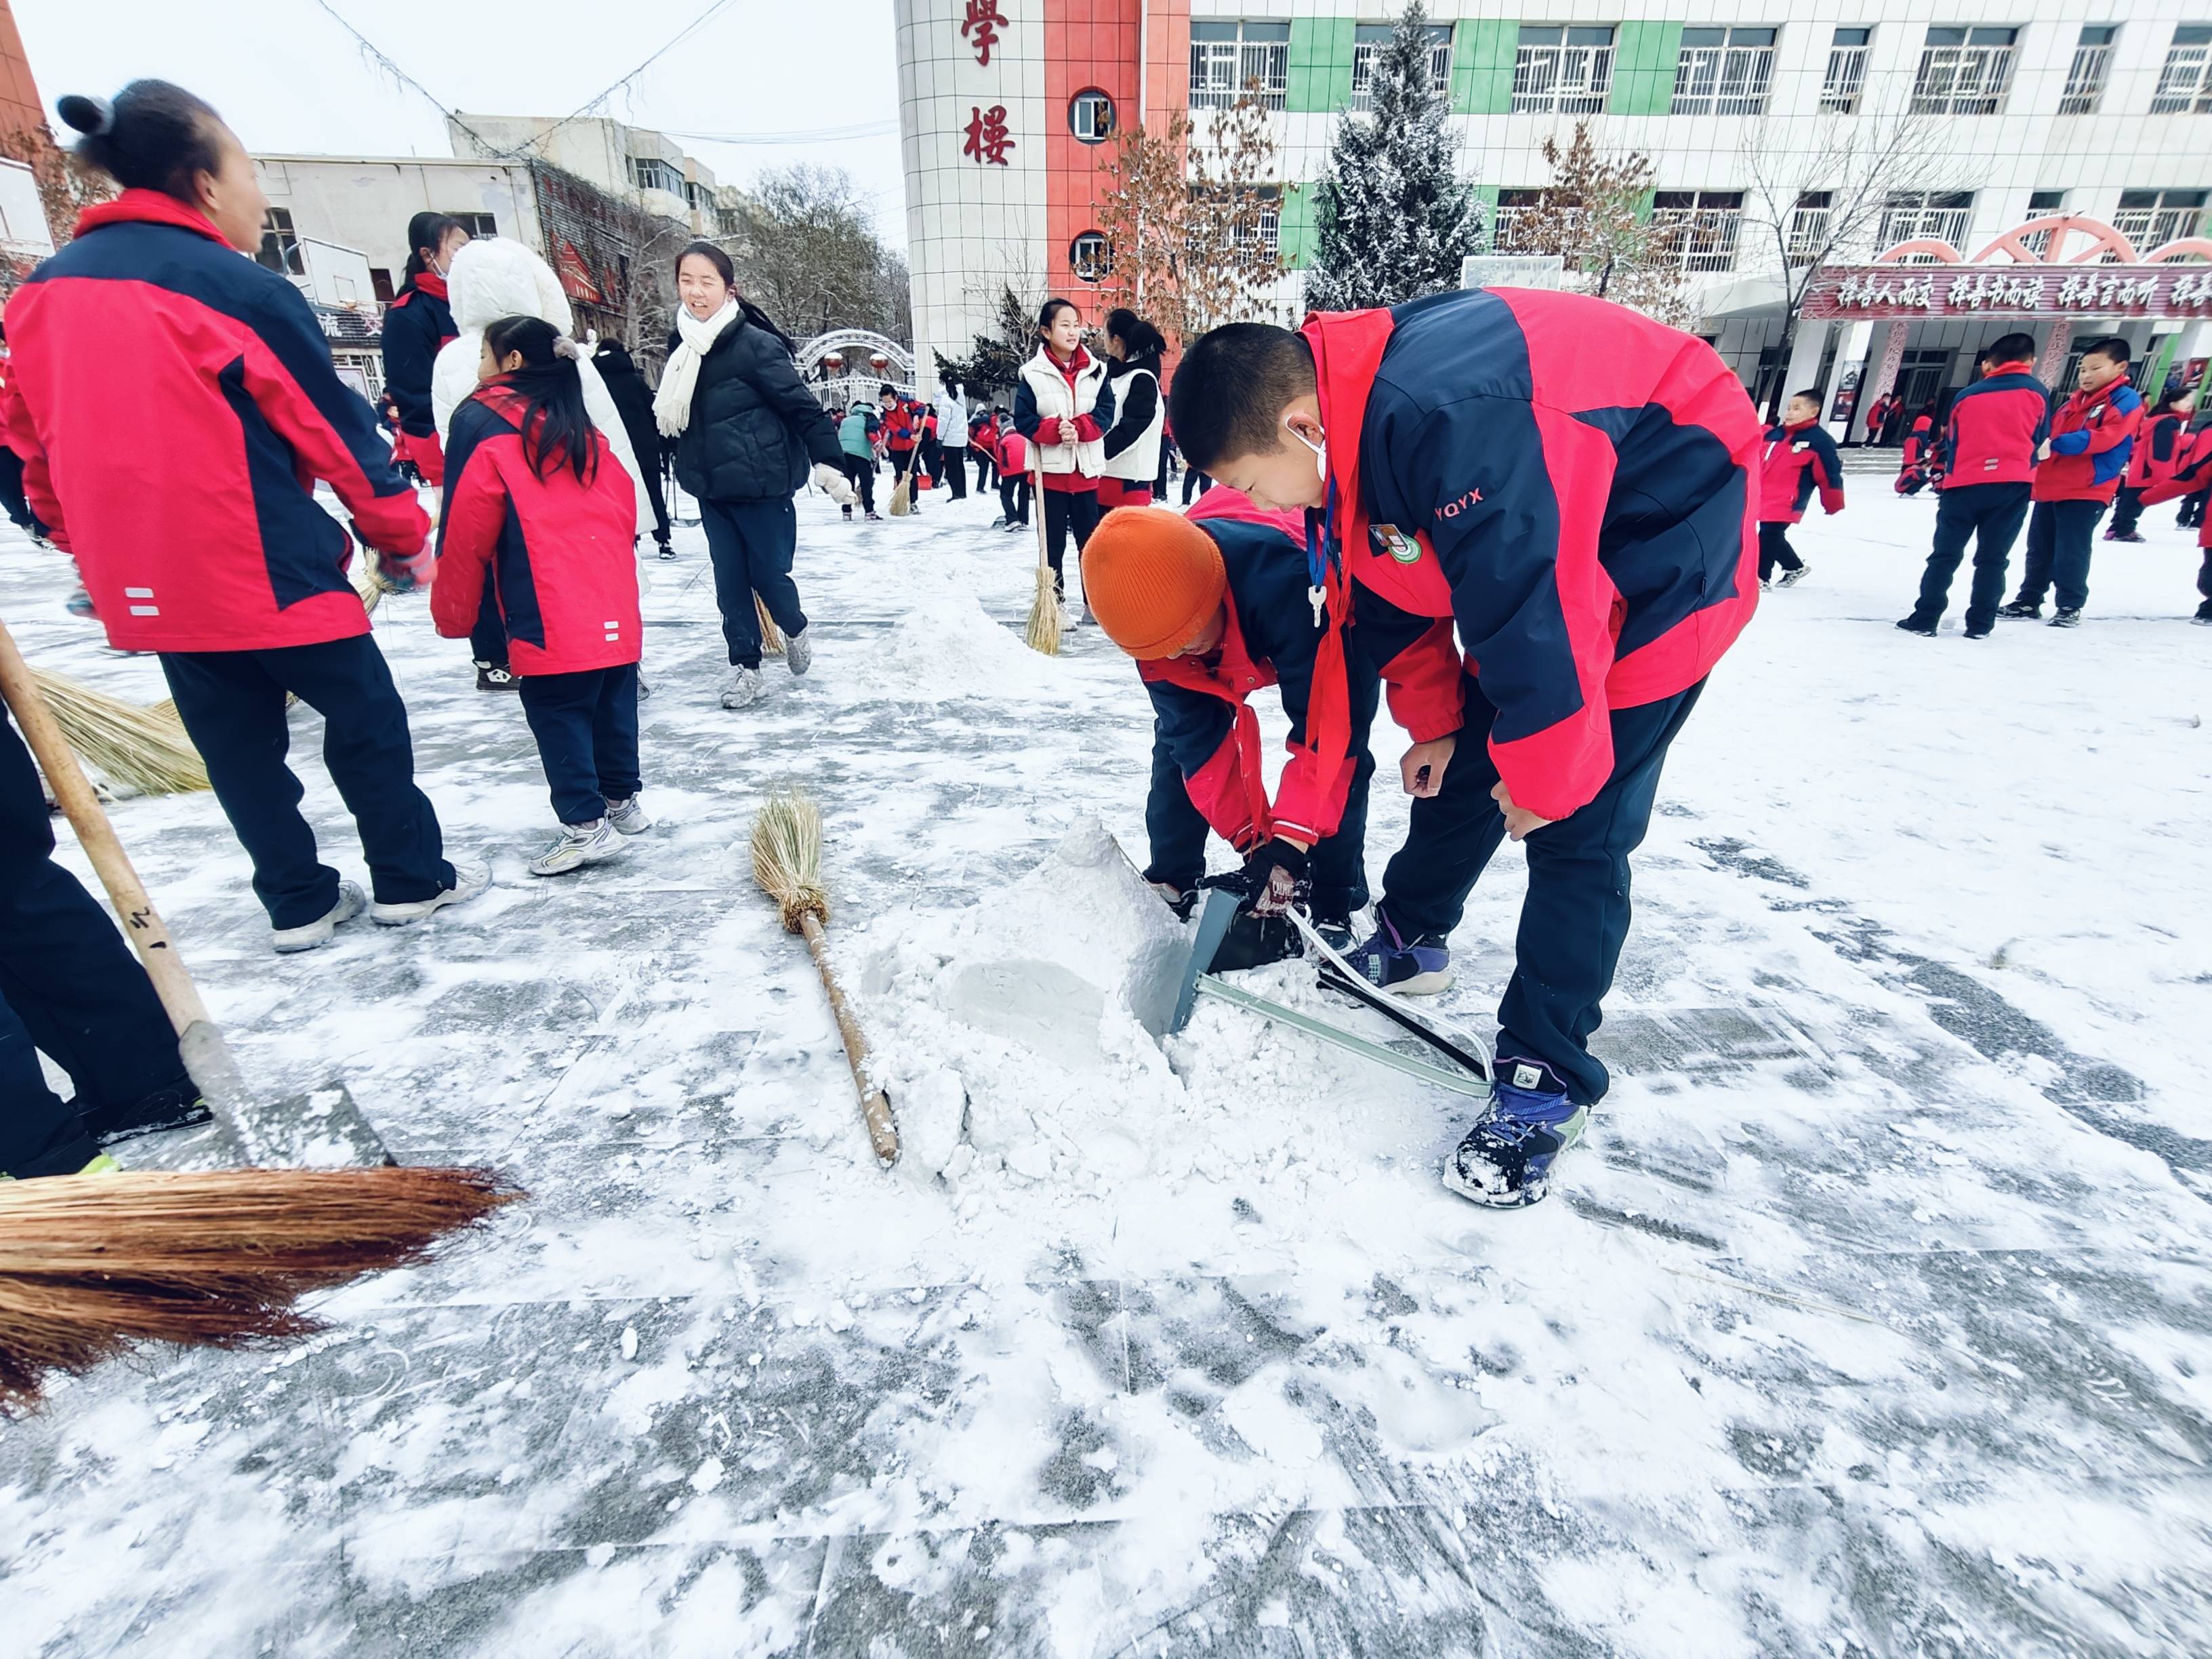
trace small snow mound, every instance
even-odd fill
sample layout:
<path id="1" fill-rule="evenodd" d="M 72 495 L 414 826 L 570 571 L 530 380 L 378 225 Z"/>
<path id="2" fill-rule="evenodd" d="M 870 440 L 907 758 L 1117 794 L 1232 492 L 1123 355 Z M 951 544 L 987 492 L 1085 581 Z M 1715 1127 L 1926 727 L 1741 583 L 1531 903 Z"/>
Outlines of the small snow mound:
<path id="1" fill-rule="evenodd" d="M 888 695 L 934 700 L 979 697 L 1003 698 L 1065 689 L 1046 658 L 1029 649 L 1019 635 L 989 617 L 972 593 L 926 591 L 915 595 L 909 611 L 894 628 L 884 651 L 868 678 Z"/>

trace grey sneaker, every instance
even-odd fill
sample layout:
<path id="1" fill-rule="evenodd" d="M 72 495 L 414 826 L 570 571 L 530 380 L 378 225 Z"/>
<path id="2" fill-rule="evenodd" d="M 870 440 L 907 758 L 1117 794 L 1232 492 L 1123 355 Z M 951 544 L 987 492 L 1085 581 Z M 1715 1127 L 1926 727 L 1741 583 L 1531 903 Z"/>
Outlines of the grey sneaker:
<path id="1" fill-rule="evenodd" d="M 483 892 L 493 884 L 489 863 L 467 863 L 453 860 L 454 884 L 432 897 L 416 901 L 388 903 L 380 901 L 372 905 L 372 921 L 378 926 L 396 927 L 409 925 L 427 917 L 447 906 L 464 902 Z"/>
<path id="2" fill-rule="evenodd" d="M 295 953 L 316 948 L 331 940 L 337 927 L 361 915 L 368 900 L 360 886 L 349 881 L 341 881 L 337 901 L 328 913 L 315 921 L 293 927 L 271 929 L 271 946 L 277 953 Z"/>
<path id="3" fill-rule="evenodd" d="M 757 702 L 764 695 L 765 686 L 759 669 L 734 665 L 726 676 L 720 687 L 720 699 L 722 708 L 730 710 L 741 709 Z"/>
<path id="4" fill-rule="evenodd" d="M 546 851 L 526 867 L 532 875 L 544 877 L 570 872 L 589 864 L 604 861 L 617 855 L 623 850 L 621 840 L 606 817 L 586 823 L 562 825 L 560 836 Z"/>
<path id="5" fill-rule="evenodd" d="M 785 659 L 789 671 L 793 677 L 804 676 L 811 665 L 811 647 L 806 629 L 786 638 Z"/>
<path id="6" fill-rule="evenodd" d="M 621 799 L 607 799 L 606 822 L 619 834 L 627 836 L 641 835 L 652 828 L 651 821 L 643 811 L 639 796 Z"/>

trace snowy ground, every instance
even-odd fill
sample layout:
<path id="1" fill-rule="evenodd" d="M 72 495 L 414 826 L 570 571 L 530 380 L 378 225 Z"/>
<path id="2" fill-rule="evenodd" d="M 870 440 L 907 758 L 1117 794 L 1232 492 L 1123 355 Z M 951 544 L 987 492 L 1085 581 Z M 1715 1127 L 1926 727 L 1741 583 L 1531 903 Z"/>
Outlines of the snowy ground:
<path id="1" fill-rule="evenodd" d="M 2159 508 L 2146 547 L 2100 546 L 2088 623 L 2074 634 L 2010 623 L 1987 643 L 1899 635 L 1934 512 L 1856 477 L 1849 514 L 1803 530 L 1813 579 L 1769 599 L 1677 745 L 1638 877 L 1638 918 L 1601 1042 L 1620 1080 L 1553 1203 L 1519 1216 L 1476 1212 L 1435 1181 L 1468 1109 L 1212 1008 L 1167 1058 L 1115 1016 L 1042 1055 L 959 988 L 1022 875 L 1094 816 L 1139 850 L 1148 714 L 1133 672 L 1092 629 L 1050 662 L 1018 647 L 1033 544 L 988 532 L 982 502 L 856 529 L 805 499 L 800 574 L 821 641 L 813 674 L 737 716 L 713 706 L 720 641 L 697 531 L 647 597 L 647 802 L 662 826 L 620 866 L 557 884 L 522 873 L 550 819 L 520 710 L 471 690 L 464 647 L 435 640 L 419 600 L 378 613 L 450 844 L 493 854 L 499 889 L 428 927 L 278 960 L 210 797 L 124 802 L 117 822 L 256 1075 L 307 1082 L 337 1071 L 406 1159 L 497 1164 L 534 1197 L 436 1265 L 332 1297 L 327 1336 L 279 1354 L 152 1355 L 59 1389 L 43 1418 L 0 1428 L 0 1580 L 14 1652 L 48 1655 L 1254 1655 L 2021 1656 L 2202 1652 L 2212 1610 L 2212 633 L 2187 626 L 2196 550 Z M 876 1170 L 805 954 L 753 891 L 739 851 L 755 803 L 786 779 L 823 801 L 836 948 L 879 1042 L 910 1141 L 897 1173 Z M 9 618 L 33 660 L 149 702 L 160 676 L 64 616 L 53 561 L 0 544 Z M 1460 930 L 1457 1010 L 1486 1024 L 1507 964 L 1522 867 L 1509 848 Z M 305 710 L 294 726 L 327 858 L 360 873 Z M 1379 793 L 1370 843 L 1377 878 L 1404 815 Z"/>

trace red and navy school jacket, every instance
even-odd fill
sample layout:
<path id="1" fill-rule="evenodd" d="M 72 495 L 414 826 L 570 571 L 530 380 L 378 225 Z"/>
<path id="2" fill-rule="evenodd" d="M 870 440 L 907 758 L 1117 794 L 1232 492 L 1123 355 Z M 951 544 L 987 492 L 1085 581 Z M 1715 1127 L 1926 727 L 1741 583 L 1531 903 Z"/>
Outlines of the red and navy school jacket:
<path id="1" fill-rule="evenodd" d="M 1936 454 L 1944 474 L 1940 488 L 1950 489 L 1983 483 L 2027 482 L 2034 476 L 2036 450 L 2050 434 L 2050 395 L 2027 361 L 1996 365 L 1984 377 L 1960 391 L 1954 398 Z"/>
<path id="2" fill-rule="evenodd" d="M 1187 657 L 1143 660 L 1137 665 L 1154 707 L 1157 732 L 1182 774 L 1190 799 L 1213 830 L 1243 854 L 1279 832 L 1311 844 L 1337 832 L 1376 702 L 1373 676 L 1354 677 L 1348 690 L 1319 689 L 1323 698 L 1342 699 L 1352 742 L 1337 744 L 1347 751 L 1324 758 L 1308 740 L 1308 720 L 1316 692 L 1316 662 L 1328 628 L 1317 627 L 1310 599 L 1303 521 L 1297 514 L 1264 512 L 1240 493 L 1222 485 L 1188 515 L 1219 547 L 1227 576 L 1225 632 L 1212 659 Z M 1253 690 L 1277 685 L 1290 726 L 1287 760 L 1272 803 L 1265 783 L 1258 720 L 1248 700 Z"/>
<path id="3" fill-rule="evenodd" d="M 368 544 L 399 556 L 419 553 L 429 526 L 412 490 L 399 477 L 369 403 L 337 378 L 326 340 L 305 299 L 289 281 L 234 252 L 198 211 L 161 192 L 141 188 L 84 210 L 73 242 L 40 265 L 8 302 L 14 394 L 7 414 L 7 444 L 24 460 L 26 496 L 58 544 L 72 554 L 113 647 L 131 651 L 186 652 L 267 649 L 329 641 L 368 632 L 368 617 L 345 574 L 352 541 L 313 496 L 316 479 L 330 483 Z"/>
<path id="4" fill-rule="evenodd" d="M 2166 476 L 2180 459 L 2187 417 L 2179 412 L 2170 411 L 2146 418 L 2139 432 L 2124 482 L 2127 487 L 2142 490 Z"/>
<path id="5" fill-rule="evenodd" d="M 2116 380 L 2093 394 L 2076 391 L 2058 410 L 2052 422 L 2050 456 L 2037 468 L 2031 495 L 2036 501 L 2086 500 L 2111 502 L 2127 470 L 2144 409 L 2141 397 L 2125 380 Z"/>
<path id="6" fill-rule="evenodd" d="M 2142 505 L 2148 506 L 2178 499 L 2212 487 L 2212 427 L 2205 427 L 2191 434 L 2179 436 L 2175 459 L 2172 465 L 2143 488 Z M 2199 534 L 2199 545 L 2212 550 L 2212 515 L 2208 515 Z"/>
<path id="7" fill-rule="evenodd" d="M 1923 413 L 1913 420 L 1902 446 L 1900 471 L 1909 471 L 1920 465 L 1926 455 L 1934 434 L 1935 422 L 1932 415 Z"/>
<path id="8" fill-rule="evenodd" d="M 587 483 L 562 465 L 541 479 L 525 459 L 520 426 L 523 401 L 497 381 L 481 388 L 457 410 L 451 423 L 437 568 L 431 594 L 432 618 L 441 637 L 465 638 L 476 623 L 486 582 L 491 583 L 510 638 L 513 666 L 523 676 L 574 672 L 636 662 L 641 657 L 641 623 L 633 544 L 635 527 L 635 486 L 596 428 L 591 434 L 597 463 Z"/>
<path id="9" fill-rule="evenodd" d="M 892 410 L 884 415 L 881 422 L 887 447 L 891 451 L 903 453 L 915 447 L 916 435 L 912 415 L 908 406 L 902 402 L 895 404 Z"/>
<path id="10" fill-rule="evenodd" d="M 1506 288 L 1439 295 L 1394 309 L 1309 317 L 1303 333 L 1314 351 L 1328 459 L 1330 536 L 1354 580 L 1413 616 L 1454 619 L 1470 666 L 1497 713 L 1486 741 L 1516 804 L 1549 819 L 1563 818 L 1593 799 L 1613 769 L 1610 713 L 1676 695 L 1701 681 L 1747 623 L 1755 607 L 1759 426 L 1741 383 L 1708 344 L 1605 301 L 1570 294 Z"/>
<path id="11" fill-rule="evenodd" d="M 457 337 L 458 331 L 448 301 L 446 279 L 431 270 L 411 276 L 398 295 L 387 305 L 382 325 L 382 348 L 386 383 L 399 411 L 402 431 L 410 438 L 435 440 L 431 386 L 434 361 L 444 344 Z"/>
<path id="12" fill-rule="evenodd" d="M 1816 420 L 1796 426 L 1774 425 L 1764 434 L 1761 465 L 1759 520 L 1763 523 L 1796 524 L 1801 520 L 1816 489 L 1820 491 L 1824 512 L 1832 515 L 1842 512 L 1844 504 L 1840 457 L 1832 437 Z"/>

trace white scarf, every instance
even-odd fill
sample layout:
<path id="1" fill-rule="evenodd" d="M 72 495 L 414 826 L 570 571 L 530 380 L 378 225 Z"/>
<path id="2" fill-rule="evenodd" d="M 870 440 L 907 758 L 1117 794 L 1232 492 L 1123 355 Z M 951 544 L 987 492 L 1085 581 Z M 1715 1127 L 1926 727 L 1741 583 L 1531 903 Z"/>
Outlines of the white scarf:
<path id="1" fill-rule="evenodd" d="M 653 404 L 658 429 L 665 437 L 676 437 L 684 430 L 690 420 L 701 362 L 721 334 L 741 316 L 741 309 L 733 294 L 718 313 L 702 321 L 679 304 L 675 317 L 680 344 L 669 358 Z"/>

